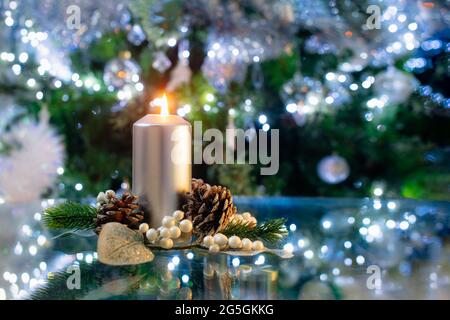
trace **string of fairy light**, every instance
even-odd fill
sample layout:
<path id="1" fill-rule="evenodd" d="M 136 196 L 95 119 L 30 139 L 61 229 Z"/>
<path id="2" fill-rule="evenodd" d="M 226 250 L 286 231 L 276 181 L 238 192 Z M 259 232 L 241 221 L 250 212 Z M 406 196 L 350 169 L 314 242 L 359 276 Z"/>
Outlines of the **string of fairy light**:
<path id="1" fill-rule="evenodd" d="M 55 204 L 55 199 L 43 199 L 39 207 L 41 210 L 36 209 L 32 220 L 27 223 L 20 224 L 17 229 L 18 239 L 11 251 L 14 257 L 10 260 L 11 266 L 2 266 L 3 271 L 0 275 L 4 281 L 8 284 L 8 287 L 0 287 L 0 300 L 11 299 L 24 299 L 28 298 L 30 292 L 36 288 L 45 284 L 48 278 L 51 277 L 51 270 L 57 270 L 64 267 L 73 262 L 79 257 L 79 253 L 72 255 L 60 254 L 55 256 L 49 261 L 43 254 L 51 245 L 52 241 L 41 227 L 40 223 L 42 216 L 42 210 Z M 14 264 L 15 258 L 25 257 L 29 262 L 24 264 L 23 261 L 19 267 Z M 92 262 L 96 257 L 96 253 L 92 253 L 92 259 L 86 258 L 86 262 Z M 29 210 L 34 210 L 30 206 Z"/>
<path id="2" fill-rule="evenodd" d="M 390 256 L 395 256 L 395 261 L 402 261 L 414 253 L 414 240 L 423 235 L 428 238 L 432 232 L 436 232 L 436 226 L 446 221 L 440 221 L 439 209 L 423 206 L 412 206 L 401 201 L 376 199 L 364 199 L 361 204 L 335 212 L 329 211 L 316 221 L 319 231 L 322 235 L 319 240 L 314 234 L 307 234 L 308 229 L 295 219 L 287 223 L 290 234 L 282 249 L 296 254 L 293 263 L 300 268 L 313 268 L 319 281 L 326 283 L 338 281 L 351 276 L 354 269 L 374 263 L 389 266 L 390 260 L 385 261 L 369 252 L 365 252 L 365 243 L 370 246 L 388 241 L 391 248 L 398 248 Z M 5 269 L 1 276 L 9 285 L 8 291 L 0 287 L 0 299 L 11 298 L 25 298 L 31 290 L 44 283 L 47 276 L 51 278 L 51 270 L 57 270 L 69 265 L 78 265 L 82 262 L 89 264 L 96 262 L 98 257 L 96 251 L 83 251 L 68 255 L 57 255 L 50 261 L 44 259 L 36 262 L 36 266 L 30 271 L 13 271 Z M 197 259 L 203 259 L 203 254 L 197 257 L 195 250 L 188 250 L 161 257 L 161 262 L 166 262 L 166 276 L 177 283 L 176 288 L 184 287 L 193 288 L 192 276 L 189 265 Z M 39 252 L 45 249 L 51 240 L 46 237 L 39 228 L 28 223 L 18 227 L 23 237 L 13 248 L 14 255 L 19 256 L 39 257 Z M 234 274 L 270 267 L 272 261 L 267 254 L 260 254 L 253 257 L 230 256 L 226 263 L 228 269 Z M 417 225 L 418 216 L 426 214 L 432 215 L 438 219 L 431 221 L 429 226 Z M 401 276 L 408 277 L 411 271 L 407 265 L 400 264 L 399 271 Z M 430 286 L 436 288 L 438 279 L 434 271 L 430 269 Z M 40 204 L 43 209 L 55 204 L 55 199 L 46 199 Z M 214 271 L 215 265 L 207 262 L 203 266 L 207 274 Z M 39 222 L 42 214 L 36 211 L 33 221 Z M 284 270 L 282 265 L 280 271 L 289 273 L 293 270 Z M 374 294 L 383 294 L 383 290 L 379 289 Z M 410 249 L 402 250 L 404 245 Z M 428 250 L 424 247 L 417 250 Z M 335 242 L 330 242 L 331 237 Z M 325 262 L 328 268 L 324 268 Z"/>

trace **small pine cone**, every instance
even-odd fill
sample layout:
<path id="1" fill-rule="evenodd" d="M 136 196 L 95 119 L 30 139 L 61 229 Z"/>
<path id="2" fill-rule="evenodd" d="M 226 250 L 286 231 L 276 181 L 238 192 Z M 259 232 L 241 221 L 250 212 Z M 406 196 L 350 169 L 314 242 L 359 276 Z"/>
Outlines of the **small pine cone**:
<path id="1" fill-rule="evenodd" d="M 140 224 L 144 219 L 144 212 L 142 211 L 137 203 L 138 197 L 133 195 L 130 193 L 125 193 L 119 198 L 114 196 L 109 198 L 107 203 L 101 204 L 98 209 L 96 218 L 94 218 L 94 223 L 95 221 L 97 227 L 95 231 L 98 233 L 100 232 L 103 225 L 110 222 L 118 222 L 126 225 L 132 229 L 138 229 Z"/>
<path id="2" fill-rule="evenodd" d="M 194 228 L 194 234 L 199 237 L 202 238 L 207 235 L 215 234 L 219 231 L 224 229 L 227 224 L 231 221 L 236 212 L 236 208 L 233 203 L 231 192 L 226 187 L 220 186 L 211 186 L 200 179 L 192 179 L 192 191 L 187 194 L 187 204 L 183 206 L 186 216 L 192 220 Z"/>

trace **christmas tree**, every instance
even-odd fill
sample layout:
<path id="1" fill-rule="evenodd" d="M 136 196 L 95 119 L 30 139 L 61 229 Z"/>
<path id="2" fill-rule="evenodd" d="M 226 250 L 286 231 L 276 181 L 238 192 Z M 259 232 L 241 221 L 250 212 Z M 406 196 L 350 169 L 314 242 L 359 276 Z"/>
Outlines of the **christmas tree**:
<path id="1" fill-rule="evenodd" d="M 448 11 L 444 1 L 320 1 L 316 0 L 236 1 L 123 0 L 98 3 L 82 0 L 62 0 L 26 1 L 13 0 L 1 2 L 0 39 L 0 199 L 28 199 L 38 193 L 74 198 L 95 194 L 104 189 L 128 189 L 131 183 L 131 125 L 145 114 L 159 112 L 156 99 L 165 91 L 171 100 L 170 111 L 193 121 L 201 120 L 204 128 L 242 128 L 250 131 L 280 129 L 280 169 L 276 175 L 260 177 L 258 165 L 195 165 L 193 175 L 228 186 L 236 194 L 249 194 L 356 197 L 371 196 L 447 199 L 450 180 L 449 161 L 449 128 L 448 56 L 449 52 Z M 22 180 L 20 188 L 10 187 Z"/>

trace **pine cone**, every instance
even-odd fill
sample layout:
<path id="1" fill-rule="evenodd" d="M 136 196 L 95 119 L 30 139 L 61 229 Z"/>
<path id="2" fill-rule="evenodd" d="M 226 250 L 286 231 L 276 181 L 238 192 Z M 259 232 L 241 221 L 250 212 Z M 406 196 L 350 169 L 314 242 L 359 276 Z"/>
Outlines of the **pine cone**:
<path id="1" fill-rule="evenodd" d="M 199 237 L 202 238 L 207 235 L 215 234 L 217 232 L 224 229 L 227 224 L 232 219 L 236 212 L 236 208 L 233 204 L 231 192 L 226 187 L 220 186 L 211 186 L 200 179 L 192 179 L 192 191 L 187 194 L 187 204 L 183 206 L 186 216 L 192 220 L 194 228 L 194 234 Z"/>
<path id="2" fill-rule="evenodd" d="M 102 225 L 111 222 L 118 222 L 123 224 L 132 229 L 138 229 L 140 224 L 144 218 L 144 212 L 142 211 L 137 203 L 138 197 L 126 192 L 119 199 L 114 195 L 108 197 L 105 203 L 100 204 L 97 211 L 97 217 L 93 219 L 97 226 L 96 232 L 100 233 Z"/>

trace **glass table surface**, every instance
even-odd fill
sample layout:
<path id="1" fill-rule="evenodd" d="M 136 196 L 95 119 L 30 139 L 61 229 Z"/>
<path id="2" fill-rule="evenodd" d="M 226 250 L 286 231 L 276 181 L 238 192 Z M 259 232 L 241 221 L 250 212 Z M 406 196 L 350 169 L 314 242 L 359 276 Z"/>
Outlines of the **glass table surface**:
<path id="1" fill-rule="evenodd" d="M 234 197 L 240 212 L 250 211 L 261 221 L 276 217 L 286 217 L 289 237 L 279 246 L 294 253 L 294 258 L 284 259 L 268 254 L 246 257 L 223 254 L 212 255 L 201 249 L 156 251 L 153 262 L 139 265 L 118 267 L 105 265 L 97 261 L 96 247 L 97 235 L 89 233 L 73 234 L 46 230 L 41 222 L 42 210 L 56 201 L 51 199 L 33 203 L 0 205 L 0 299 L 230 299 L 234 300 L 257 299 L 450 299 L 450 203 L 405 200 L 304 198 L 272 197 Z"/>

